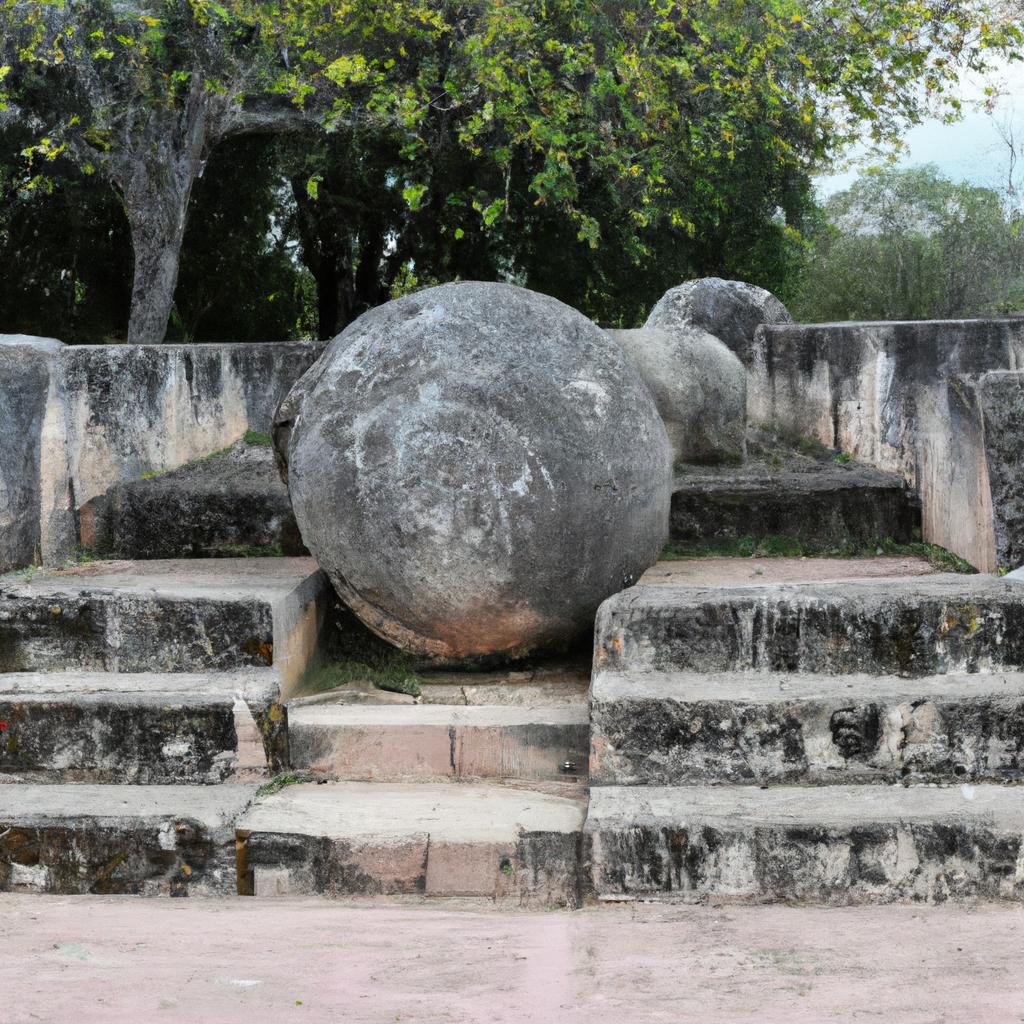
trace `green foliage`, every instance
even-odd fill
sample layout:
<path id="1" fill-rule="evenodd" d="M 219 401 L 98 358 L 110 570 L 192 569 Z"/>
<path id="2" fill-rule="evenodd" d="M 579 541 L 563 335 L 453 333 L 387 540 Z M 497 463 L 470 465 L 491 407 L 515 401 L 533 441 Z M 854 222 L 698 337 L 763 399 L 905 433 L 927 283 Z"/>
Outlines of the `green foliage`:
<path id="1" fill-rule="evenodd" d="M 182 244 L 181 265 L 167 339 L 201 342 L 230 341 L 249 342 L 311 337 L 315 332 L 308 282 L 296 266 L 293 236 L 277 229 L 281 216 L 281 175 L 277 152 L 272 139 L 262 136 L 229 140 L 217 148 L 209 159 L 204 174 L 194 187 L 189 208 L 189 224 Z"/>
<path id="2" fill-rule="evenodd" d="M 25 126 L 13 126 L 0 133 L 0 262 L 8 270 L 0 276 L 0 324 L 3 330 L 58 338 L 70 343 L 95 342 L 125 336 L 131 288 L 131 251 L 127 226 L 116 195 L 105 181 L 78 171 L 66 158 L 56 159 L 45 182 L 38 181 L 22 151 L 30 144 L 31 135 Z"/>
<path id="3" fill-rule="evenodd" d="M 252 430 L 247 430 L 244 435 L 243 439 L 245 444 L 252 446 L 270 447 L 273 443 L 271 436 L 269 434 Z"/>
<path id="4" fill-rule="evenodd" d="M 305 675 L 299 686 L 299 693 L 304 695 L 320 693 L 355 684 L 370 685 L 380 690 L 401 693 L 416 697 L 421 695 L 421 686 L 409 662 L 396 652 L 393 659 L 368 661 L 333 661 L 316 664 Z"/>
<path id="5" fill-rule="evenodd" d="M 256 794 L 257 798 L 273 795 L 290 786 L 313 782 L 318 778 L 308 771 L 289 771 L 280 773 L 258 788 Z"/>
<path id="6" fill-rule="evenodd" d="M 825 222 L 815 236 L 804 291 L 793 310 L 803 319 L 824 321 L 854 319 L 939 319 L 991 315 L 1024 305 L 1024 222 L 994 189 L 952 182 L 931 166 L 903 170 L 874 168 L 862 174 L 851 188 L 832 197 L 824 207 Z"/>
<path id="7" fill-rule="evenodd" d="M 163 227 L 157 248 L 176 253 L 175 217 L 156 216 L 156 196 L 184 214 L 189 192 L 210 152 L 238 135 L 292 130 L 300 122 L 325 128 L 323 159 L 289 173 L 305 260 L 317 284 L 319 333 L 333 329 L 396 288 L 459 277 L 501 277 L 549 292 L 610 323 L 634 324 L 663 290 L 686 276 L 714 272 L 762 283 L 789 300 L 805 256 L 810 172 L 857 138 L 892 145 L 929 103 L 956 115 L 951 86 L 964 69 L 982 70 L 992 52 L 1016 53 L 1021 29 L 993 0 L 832 0 L 623 0 L 614 4 L 583 4 L 576 0 L 367 0 L 259 2 L 252 0 L 157 0 L 144 8 L 103 0 L 85 4 L 0 0 L 0 89 L 26 113 L 29 187 L 39 189 L 61 160 L 117 186 L 133 229 L 137 276 L 142 247 Z M 230 238 L 200 222 L 201 238 L 186 242 L 198 253 L 207 237 L 221 249 L 187 263 L 174 335 L 236 337 Z M 307 292 L 273 239 L 278 221 L 261 213 L 240 224 L 245 236 L 261 240 L 237 262 L 272 281 L 262 297 L 248 296 L 254 321 L 301 332 Z M 258 161 L 247 161 L 237 179 L 214 177 L 243 193 L 253 177 L 251 208 L 264 212 L 272 189 Z M 354 224 L 343 228 L 343 182 L 355 180 L 366 200 Z M 193 205 L 224 211 L 202 181 Z M 156 293 L 135 287 L 136 305 Z M 287 296 L 287 312 L 276 314 L 279 295 Z"/>

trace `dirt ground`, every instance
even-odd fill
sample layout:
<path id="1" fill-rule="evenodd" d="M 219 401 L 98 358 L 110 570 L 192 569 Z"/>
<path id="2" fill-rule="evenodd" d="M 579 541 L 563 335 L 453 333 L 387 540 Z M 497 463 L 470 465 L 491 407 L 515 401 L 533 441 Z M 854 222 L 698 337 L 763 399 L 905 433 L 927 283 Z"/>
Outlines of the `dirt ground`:
<path id="1" fill-rule="evenodd" d="M 213 1024 L 310 1022 L 340 1024 L 517 1022 L 627 1024 L 658 1022 L 714 1024 L 856 1022 L 999 1024 L 1024 1021 L 1024 909 L 1014 906 L 879 907 L 858 909 L 718 908 L 612 905 L 578 912 L 534 913 L 494 909 L 490 904 L 356 903 L 309 900 L 158 900 L 0 895 L 0 1023 L 5 1024 L 84 1022 Z"/>

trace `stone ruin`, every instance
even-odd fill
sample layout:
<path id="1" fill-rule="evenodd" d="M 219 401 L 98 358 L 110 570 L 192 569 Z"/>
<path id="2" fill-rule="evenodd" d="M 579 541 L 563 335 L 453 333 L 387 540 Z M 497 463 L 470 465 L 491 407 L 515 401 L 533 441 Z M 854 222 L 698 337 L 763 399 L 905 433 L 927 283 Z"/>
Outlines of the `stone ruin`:
<path id="1" fill-rule="evenodd" d="M 622 899 L 836 903 L 1023 898 L 1024 602 L 1024 515 L 1019 488 L 1024 409 L 1024 320 L 796 325 L 773 295 L 739 282 L 704 279 L 671 289 L 639 330 L 605 331 L 555 300 L 506 285 L 456 284 L 420 292 L 369 312 L 330 344 L 66 346 L 52 339 L 0 337 L 0 890 L 56 893 L 480 895 L 543 907 Z M 913 541 L 943 547 L 978 571 L 937 572 Z M 277 478 L 271 433 L 288 483 Z"/>

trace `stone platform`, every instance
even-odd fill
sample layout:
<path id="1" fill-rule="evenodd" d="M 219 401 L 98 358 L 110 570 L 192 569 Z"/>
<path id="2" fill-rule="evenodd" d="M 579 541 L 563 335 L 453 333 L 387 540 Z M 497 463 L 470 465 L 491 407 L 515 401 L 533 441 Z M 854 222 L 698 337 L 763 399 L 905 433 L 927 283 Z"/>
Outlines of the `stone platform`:
<path id="1" fill-rule="evenodd" d="M 328 584 L 312 560 L 307 558 L 95 562 L 62 570 L 40 570 L 31 575 L 14 573 L 0 578 L 0 671 L 198 672 L 275 665 L 285 695 L 294 687 L 312 655 L 323 616 Z"/>
<path id="2" fill-rule="evenodd" d="M 258 802 L 238 823 L 241 866 L 255 895 L 308 894 L 421 894 L 437 896 L 488 896 L 536 906 L 578 906 L 583 889 L 581 832 L 586 806 L 581 799 L 512 787 L 439 784 L 336 783 L 291 786 Z"/>
<path id="3" fill-rule="evenodd" d="M 84 548 L 108 556 L 131 559 L 167 559 L 223 557 L 252 554 L 295 556 L 307 554 L 300 538 L 286 489 L 280 479 L 270 445 L 240 442 L 226 450 L 169 472 L 117 484 L 79 509 L 80 541 Z"/>
<path id="4" fill-rule="evenodd" d="M 0 674 L 0 773 L 21 780 L 149 784 L 202 784 L 223 782 L 240 770 L 282 770 L 288 763 L 286 712 L 280 702 L 280 679 L 272 668 L 206 673 L 175 673 L 29 672 Z"/>
<path id="5" fill-rule="evenodd" d="M 676 546 L 695 550 L 728 548 L 741 541 L 754 546 L 779 543 L 808 555 L 838 550 L 865 551 L 888 541 L 907 543 L 920 537 L 921 504 L 901 476 L 850 459 L 848 454 L 817 444 L 788 442 L 763 429 L 750 428 L 747 440 L 747 457 L 741 465 L 680 466 L 674 483 L 670 522 L 670 539 Z"/>
<path id="6" fill-rule="evenodd" d="M 198 786 L 33 785 L 25 784 L 0 785 L 0 890 L 63 894 L 112 893 L 183 896 L 233 893 L 237 889 L 234 823 L 254 797 L 254 785 Z"/>
<path id="7" fill-rule="evenodd" d="M 596 787 L 592 794 L 587 824 L 595 885 L 603 898 L 652 896 L 685 902 L 715 899 L 758 902 L 795 901 L 839 904 L 884 903 L 896 900 L 1024 899 L 1024 876 L 1018 867 L 1024 847 L 1024 803 L 1015 789 L 989 786 L 933 787 L 661 787 Z"/>

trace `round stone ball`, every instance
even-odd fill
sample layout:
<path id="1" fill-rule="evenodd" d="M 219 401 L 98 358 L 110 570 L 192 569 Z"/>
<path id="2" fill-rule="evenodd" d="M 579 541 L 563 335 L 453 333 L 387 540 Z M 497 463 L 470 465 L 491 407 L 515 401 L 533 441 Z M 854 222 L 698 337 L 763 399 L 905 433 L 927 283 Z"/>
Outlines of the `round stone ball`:
<path id="1" fill-rule="evenodd" d="M 691 326 L 701 328 L 718 338 L 749 368 L 753 360 L 753 343 L 757 326 L 792 323 L 792 318 L 783 303 L 769 291 L 745 282 L 709 277 L 689 281 L 670 289 L 654 306 L 644 326 L 668 330 Z"/>
<path id="2" fill-rule="evenodd" d="M 281 406 L 275 432 L 302 538 L 343 599 L 371 630 L 406 651 L 449 662 L 514 658 L 568 642 L 591 626 L 600 602 L 631 584 L 656 560 L 667 537 L 671 487 L 671 448 L 653 397 L 612 338 L 579 312 L 552 298 L 503 283 L 455 283 L 425 290 L 382 305 L 363 315 L 334 340 Z"/>
<path id="3" fill-rule="evenodd" d="M 608 331 L 639 372 L 651 391 L 666 427 L 676 463 L 711 464 L 741 462 L 745 453 L 746 416 L 746 372 L 740 360 L 719 339 L 693 324 L 684 324 L 669 330 L 650 328 Z"/>

